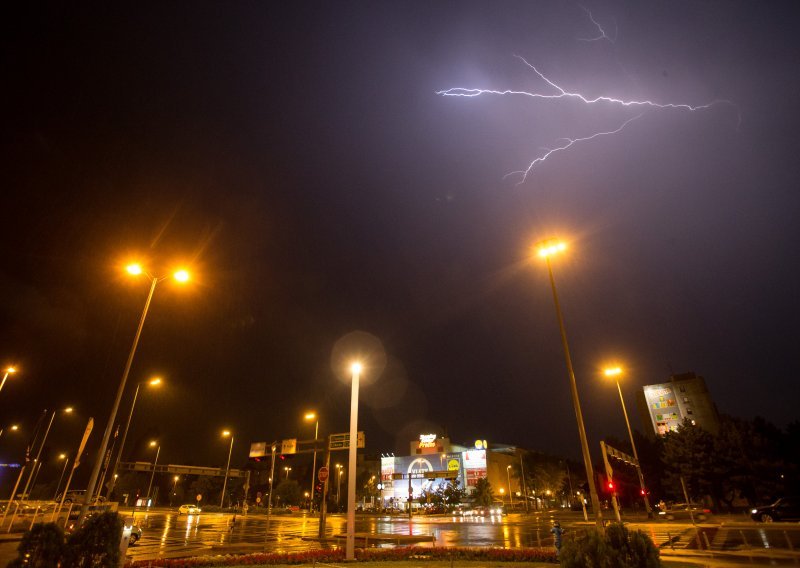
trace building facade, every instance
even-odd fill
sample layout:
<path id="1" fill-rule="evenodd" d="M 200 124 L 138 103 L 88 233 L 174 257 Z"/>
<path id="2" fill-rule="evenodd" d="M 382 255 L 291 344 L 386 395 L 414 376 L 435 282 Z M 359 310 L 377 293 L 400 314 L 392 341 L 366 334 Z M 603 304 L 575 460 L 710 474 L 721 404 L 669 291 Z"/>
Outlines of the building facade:
<path id="1" fill-rule="evenodd" d="M 692 372 L 670 376 L 669 382 L 644 386 L 637 394 L 637 404 L 645 431 L 654 435 L 662 436 L 671 431 L 676 431 L 686 418 L 693 424 L 715 434 L 719 431 L 719 415 L 704 378 Z"/>

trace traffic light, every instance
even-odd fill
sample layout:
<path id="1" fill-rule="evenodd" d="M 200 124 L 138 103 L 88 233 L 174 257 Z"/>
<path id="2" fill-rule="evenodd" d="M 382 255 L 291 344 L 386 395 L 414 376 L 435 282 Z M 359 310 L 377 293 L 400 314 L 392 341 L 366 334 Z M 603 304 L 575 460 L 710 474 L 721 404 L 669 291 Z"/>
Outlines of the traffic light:
<path id="1" fill-rule="evenodd" d="M 644 489 L 640 489 L 640 495 L 645 496 L 646 494 L 646 490 Z"/>
<path id="2" fill-rule="evenodd" d="M 607 489 L 610 493 L 613 493 L 615 490 L 615 485 L 612 479 L 610 478 L 609 478 L 606 485 Z"/>

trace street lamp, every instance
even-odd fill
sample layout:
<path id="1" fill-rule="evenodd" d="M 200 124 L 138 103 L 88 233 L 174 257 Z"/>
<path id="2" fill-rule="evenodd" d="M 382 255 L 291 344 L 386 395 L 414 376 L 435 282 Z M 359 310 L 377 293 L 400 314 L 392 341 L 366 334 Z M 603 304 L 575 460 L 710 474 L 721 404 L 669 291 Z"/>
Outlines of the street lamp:
<path id="1" fill-rule="evenodd" d="M 35 473 L 37 473 L 36 465 L 40 463 L 41 454 L 54 421 L 54 419 L 58 411 L 54 410 L 51 415 L 51 417 L 34 461 L 34 466 L 30 472 L 25 486 L 23 490 L 23 496 L 28 494 L 29 488 L 32 492 L 33 487 L 33 483 L 35 483 Z M 72 407 L 67 407 L 62 410 L 66 414 L 70 414 L 74 411 Z"/>
<path id="2" fill-rule="evenodd" d="M 8 429 L 15 432 L 16 431 L 19 429 L 19 426 L 15 424 L 11 424 Z M 0 437 L 1 437 L 5 430 L 5 428 L 0 428 Z"/>
<path id="3" fill-rule="evenodd" d="M 170 499 L 170 506 L 172 506 L 172 503 L 173 499 L 176 495 L 176 491 L 177 483 L 180 479 L 180 476 L 176 475 L 175 475 L 173 479 L 174 481 Z"/>
<path id="4" fill-rule="evenodd" d="M 65 474 L 69 460 L 67 454 L 61 453 L 58 457 L 59 460 L 64 460 L 64 466 L 55 491 L 53 499 L 55 501 L 57 498 L 61 484 Z"/>
<path id="5" fill-rule="evenodd" d="M 150 506 L 151 496 L 151 491 L 158 459 L 160 452 L 160 445 L 158 441 L 154 440 L 149 443 L 150 448 L 158 446 L 153 464 L 153 467 L 149 484 L 147 492 L 148 506 Z"/>
<path id="6" fill-rule="evenodd" d="M 146 381 L 141 381 L 137 384 L 125 428 L 120 442 L 120 446 L 114 464 L 107 494 L 107 498 L 109 499 L 116 483 L 117 475 L 117 470 L 123 453 L 124 447 L 138 396 L 138 393 L 141 386 L 146 383 L 150 387 L 159 387 L 163 382 L 161 377 L 154 377 Z"/>
<path id="7" fill-rule="evenodd" d="M 343 466 L 340 464 L 336 464 L 337 472 L 337 507 L 340 503 L 340 489 L 341 477 L 343 469 Z"/>
<path id="8" fill-rule="evenodd" d="M 10 374 L 12 374 L 16 372 L 16 368 L 12 367 L 14 366 L 10 366 L 5 369 L 5 372 L 2 381 L 0 381 L 0 391 L 1 391 L 6 381 Z"/>
<path id="9" fill-rule="evenodd" d="M 350 422 L 349 443 L 348 488 L 347 526 L 346 543 L 346 553 L 345 560 L 354 561 L 355 535 L 355 516 L 356 466 L 357 435 L 359 383 L 359 379 L 364 367 L 360 362 L 356 361 L 351 364 L 350 369 L 352 377 Z"/>
<path id="10" fill-rule="evenodd" d="M 513 508 L 513 492 L 511 486 L 510 479 L 510 475 L 511 465 L 507 465 L 507 478 L 509 494 L 511 508 Z"/>
<path id="11" fill-rule="evenodd" d="M 647 494 L 646 487 L 644 482 L 643 475 L 629 420 L 623 395 L 621 389 L 619 378 L 623 372 L 619 366 L 611 368 L 604 369 L 604 375 L 615 380 L 618 390 L 625 420 L 628 431 L 633 452 L 636 463 L 636 468 L 640 484 L 641 494 L 643 498 L 648 518 L 652 518 L 653 515 Z"/>
<path id="12" fill-rule="evenodd" d="M 566 243 L 553 239 L 541 242 L 537 246 L 539 256 L 545 259 L 548 271 L 557 318 L 567 367 L 571 393 L 577 422 L 583 457 L 596 525 L 602 531 L 603 524 L 598 495 L 595 483 L 594 474 L 577 388 L 574 370 L 571 360 L 565 327 L 557 292 L 552 268 L 551 257 L 566 250 Z"/>
<path id="13" fill-rule="evenodd" d="M 223 507 L 225 494 L 229 472 L 232 450 L 234 441 L 234 437 L 231 431 L 225 429 L 221 434 L 223 438 L 230 437 L 230 441 L 228 458 L 226 468 L 221 498 L 220 507 L 221 508 Z"/>
<path id="14" fill-rule="evenodd" d="M 285 468 L 284 466 L 285 475 L 285 479 L 288 479 L 289 477 L 289 472 L 290 472 L 292 468 L 287 466 Z"/>
<path id="15" fill-rule="evenodd" d="M 135 353 L 154 292 L 157 284 L 168 278 L 155 276 L 146 272 L 140 264 L 134 263 L 126 266 L 126 270 L 132 277 L 144 274 L 150 279 L 151 283 L 149 291 L 126 363 L 124 369 L 112 407 L 111 412 L 94 463 L 87 487 L 86 493 L 78 521 L 78 526 L 82 522 L 87 512 L 94 493 L 113 427 Z M 173 278 L 177 281 L 183 283 L 189 280 L 189 274 L 186 270 L 182 269 L 173 273 Z"/>
<path id="16" fill-rule="evenodd" d="M 311 477 L 311 488 L 310 492 L 311 498 L 309 504 L 309 513 L 313 512 L 314 494 L 316 470 L 317 446 L 319 419 L 318 415 L 314 412 L 307 412 L 303 418 L 307 421 L 315 421 L 314 450 Z"/>

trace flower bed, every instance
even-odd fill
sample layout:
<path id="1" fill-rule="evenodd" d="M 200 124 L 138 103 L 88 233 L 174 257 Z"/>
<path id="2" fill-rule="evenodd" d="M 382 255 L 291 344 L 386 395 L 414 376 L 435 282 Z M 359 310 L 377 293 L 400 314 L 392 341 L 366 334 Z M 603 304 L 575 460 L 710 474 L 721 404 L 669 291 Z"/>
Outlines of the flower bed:
<path id="1" fill-rule="evenodd" d="M 429 559 L 434 560 L 489 561 L 498 562 L 557 562 L 554 550 L 547 548 L 475 548 L 455 547 L 451 548 L 435 547 L 401 547 L 388 549 L 355 549 L 356 561 L 396 561 Z M 133 568 L 140 567 L 192 568 L 197 567 L 231 566 L 283 565 L 340 562 L 344 561 L 345 553 L 343 549 L 331 549 L 292 553 L 261 553 L 242 555 L 213 556 L 178 559 L 162 559 L 146 561 L 138 561 L 128 565 Z"/>

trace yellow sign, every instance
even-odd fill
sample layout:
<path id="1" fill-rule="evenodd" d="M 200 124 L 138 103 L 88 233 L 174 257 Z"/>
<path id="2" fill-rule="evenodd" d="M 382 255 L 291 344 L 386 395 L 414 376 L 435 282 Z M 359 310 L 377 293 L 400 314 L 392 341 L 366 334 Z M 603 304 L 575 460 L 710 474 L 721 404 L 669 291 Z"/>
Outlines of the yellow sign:
<path id="1" fill-rule="evenodd" d="M 459 460 L 455 459 L 452 459 L 448 461 L 447 467 L 448 471 L 458 471 L 460 465 Z"/>
<path id="2" fill-rule="evenodd" d="M 437 434 L 423 434 L 418 438 L 420 439 L 418 448 L 431 448 L 435 447 L 435 443 L 437 438 Z"/>

